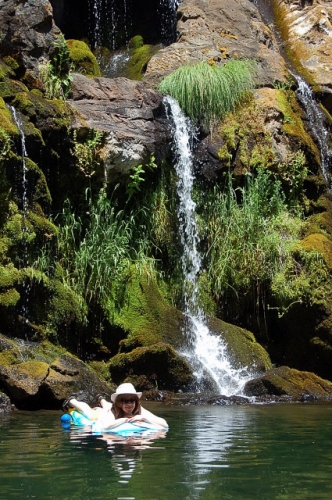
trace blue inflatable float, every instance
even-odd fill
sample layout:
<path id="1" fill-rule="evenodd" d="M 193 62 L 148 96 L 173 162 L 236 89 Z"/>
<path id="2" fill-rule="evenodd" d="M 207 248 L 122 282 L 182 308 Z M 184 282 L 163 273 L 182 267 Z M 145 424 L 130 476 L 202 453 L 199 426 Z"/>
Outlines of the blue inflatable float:
<path id="1" fill-rule="evenodd" d="M 76 410 L 74 410 L 64 414 L 60 417 L 62 428 L 67 429 L 78 427 L 84 427 L 88 426 L 91 427 L 91 432 L 95 434 L 110 433 L 126 437 L 140 433 L 141 434 L 149 434 L 156 431 L 161 429 L 155 427 L 151 424 L 144 422 L 144 426 L 143 424 L 137 425 L 134 423 L 129 422 L 123 423 L 115 427 L 107 429 L 102 429 L 100 422 L 91 420 Z"/>

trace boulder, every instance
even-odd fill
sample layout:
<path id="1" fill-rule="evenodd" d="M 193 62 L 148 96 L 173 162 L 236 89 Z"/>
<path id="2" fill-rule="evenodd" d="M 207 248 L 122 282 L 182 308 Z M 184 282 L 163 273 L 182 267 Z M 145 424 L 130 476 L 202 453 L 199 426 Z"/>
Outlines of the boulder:
<path id="1" fill-rule="evenodd" d="M 37 75 L 40 59 L 47 57 L 54 41 L 55 41 L 60 33 L 60 31 L 54 23 L 52 6 L 48 0 L 27 0 L 23 2 L 15 0 L 8 0 L 0 2 L 0 55 L 6 58 L 7 63 L 11 61 L 18 75 L 21 76 L 28 70 Z"/>
<path id="2" fill-rule="evenodd" d="M 179 5 L 177 31 L 179 36 L 177 42 L 165 47 L 152 57 L 148 65 L 144 80 L 149 86 L 154 87 L 164 77 L 183 65 L 195 64 L 203 60 L 207 61 L 211 64 L 218 64 L 226 62 L 228 58 L 245 57 L 257 61 L 257 82 L 261 85 L 270 84 L 275 81 L 284 81 L 288 72 L 283 59 L 280 54 L 276 40 L 270 28 L 264 24 L 256 6 L 248 0 L 210 0 L 202 2 L 201 0 L 183 0 Z"/>
<path id="3" fill-rule="evenodd" d="M 105 133 L 104 148 L 102 154 L 109 179 L 119 175 L 127 174 L 133 168 L 141 164 L 148 163 L 152 154 L 156 152 L 160 155 L 168 146 L 170 139 L 170 132 L 163 120 L 163 113 L 162 96 L 159 92 L 150 90 L 141 83 L 124 78 L 109 79 L 105 78 L 87 78 L 79 74 L 75 74 L 72 86 L 72 97 L 68 102 L 76 112 L 76 118 L 72 128 L 81 129 L 94 129 Z"/>
<path id="4" fill-rule="evenodd" d="M 253 334 L 249 331 L 243 328 L 225 322 L 216 318 L 210 318 L 208 321 L 208 325 L 211 331 L 212 332 L 220 335 L 227 345 L 227 350 L 232 362 L 232 366 L 237 369 L 241 369 L 247 367 L 253 372 L 264 372 L 272 367 L 271 362 L 268 352 L 264 349 L 262 345 L 257 342 Z"/>
<path id="5" fill-rule="evenodd" d="M 244 394 L 248 396 L 266 397 L 267 396 L 287 396 L 289 399 L 298 401 L 317 400 L 323 400 L 332 401 L 332 382 L 325 380 L 310 372 L 296 370 L 283 365 L 282 367 L 271 369 L 262 376 L 247 382 L 244 388 Z"/>
<path id="6" fill-rule="evenodd" d="M 0 384 L 17 408 L 29 410 L 44 409 L 59 409 L 63 400 L 67 398 L 70 393 L 79 393 L 81 398 L 92 405 L 95 401 L 96 395 L 101 393 L 110 395 L 113 391 L 109 386 L 95 375 L 83 362 L 72 356 L 68 355 L 63 355 L 53 361 L 50 365 L 46 362 L 33 360 L 6 366 L 0 366 Z"/>
<path id="7" fill-rule="evenodd" d="M 164 389 L 166 388 L 175 390 L 182 389 L 193 382 L 193 378 L 190 367 L 184 358 L 177 353 L 173 347 L 168 344 L 162 342 L 146 347 L 138 347 L 134 349 L 129 353 L 120 353 L 112 358 L 109 366 L 112 379 L 118 384 L 124 382 L 132 382 L 138 390 L 149 390 L 153 388 Z"/>
<path id="8" fill-rule="evenodd" d="M 295 0 L 275 0 L 275 5 L 278 23 L 283 39 L 288 42 L 285 45 L 287 51 L 287 55 L 290 59 L 293 66 L 298 73 L 304 76 L 309 83 L 314 86 L 316 91 L 320 94 L 320 99 L 325 108 L 331 113 L 332 109 L 332 45 L 331 41 L 332 31 L 332 6 L 330 0 L 305 0 L 301 1 Z"/>

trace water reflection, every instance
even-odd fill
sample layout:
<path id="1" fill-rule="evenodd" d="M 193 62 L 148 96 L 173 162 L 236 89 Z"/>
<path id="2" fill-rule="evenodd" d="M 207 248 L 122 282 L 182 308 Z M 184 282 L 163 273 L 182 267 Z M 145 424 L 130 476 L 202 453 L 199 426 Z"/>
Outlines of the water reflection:
<path id="1" fill-rule="evenodd" d="M 243 407 L 212 406 L 208 407 L 148 407 L 166 418 L 170 426 L 168 433 L 122 438 L 109 434 L 97 436 L 79 429 L 66 431 L 61 428 L 59 412 L 19 412 L 6 416 L 0 415 L 0 445 L 1 477 L 0 500 L 33 498 L 37 500 L 73 499 L 86 500 L 124 499 L 139 500 L 186 500 L 253 499 L 270 500 L 323 499 L 332 498 L 332 449 L 332 406 L 296 405 L 250 405 Z"/>
<path id="2" fill-rule="evenodd" d="M 133 475 L 136 470 L 142 470 L 142 455 L 141 451 L 150 448 L 154 444 L 156 440 L 165 439 L 168 431 L 164 430 L 153 431 L 149 430 L 138 433 L 125 437 L 106 432 L 95 435 L 91 434 L 91 429 L 87 427 L 86 429 L 78 428 L 72 428 L 69 430 L 70 436 L 70 440 L 79 443 L 83 443 L 87 440 L 95 439 L 97 443 L 104 442 L 107 450 L 112 456 L 111 466 L 118 475 L 118 482 L 122 484 L 128 484 Z M 158 449 L 164 449 L 162 446 Z"/>

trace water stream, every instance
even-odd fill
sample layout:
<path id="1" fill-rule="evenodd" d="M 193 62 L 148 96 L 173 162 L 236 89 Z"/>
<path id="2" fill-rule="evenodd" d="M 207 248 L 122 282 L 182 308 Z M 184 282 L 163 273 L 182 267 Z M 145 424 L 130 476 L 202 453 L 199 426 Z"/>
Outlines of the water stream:
<path id="1" fill-rule="evenodd" d="M 332 163 L 332 151 L 329 147 L 328 143 L 329 131 L 326 125 L 326 117 L 316 101 L 312 90 L 308 84 L 306 83 L 304 79 L 297 75 L 293 74 L 298 84 L 298 88 L 296 92 L 298 99 L 301 103 L 308 119 L 310 128 L 318 144 L 321 158 L 321 167 L 323 175 L 330 188 L 331 188 Z"/>
<path id="2" fill-rule="evenodd" d="M 23 243 L 23 248 L 22 257 L 20 263 L 20 268 L 27 268 L 29 264 L 28 247 L 27 243 L 29 230 L 27 222 L 28 206 L 28 199 L 27 195 L 28 191 L 27 169 L 26 162 L 27 153 L 23 125 L 21 118 L 14 107 L 10 106 L 11 112 L 20 134 L 21 144 L 22 168 L 21 188 L 22 196 L 22 231 L 23 235 L 22 239 Z M 21 317 L 22 315 L 23 330 L 29 322 L 28 317 L 29 309 L 30 285 L 26 279 L 22 283 L 23 291 Z"/>
<path id="3" fill-rule="evenodd" d="M 226 344 L 220 336 L 212 333 L 207 325 L 205 315 L 199 304 L 198 289 L 198 279 L 201 268 L 202 259 L 198 250 L 199 234 L 195 211 L 196 205 L 193 199 L 194 180 L 192 147 L 194 135 L 194 131 L 190 121 L 182 112 L 176 100 L 168 96 L 165 100 L 165 107 L 174 132 L 174 141 L 175 169 L 178 177 L 177 186 L 179 201 L 178 213 L 181 242 L 183 249 L 181 262 L 184 279 L 184 313 L 187 318 L 185 336 L 189 345 L 182 353 L 193 367 L 197 382 L 197 389 L 200 390 L 207 375 L 213 380 L 217 390 L 221 394 L 228 396 L 236 394 L 240 394 L 245 384 L 254 375 L 250 375 L 245 367 L 239 370 L 233 368 Z"/>

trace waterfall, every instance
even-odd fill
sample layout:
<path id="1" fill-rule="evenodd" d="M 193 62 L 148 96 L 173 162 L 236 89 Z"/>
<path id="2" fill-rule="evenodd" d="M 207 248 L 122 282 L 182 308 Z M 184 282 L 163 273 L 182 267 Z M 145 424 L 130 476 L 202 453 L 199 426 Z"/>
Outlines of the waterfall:
<path id="1" fill-rule="evenodd" d="M 311 130 L 319 145 L 321 158 L 321 167 L 323 175 L 329 186 L 331 189 L 332 159 L 332 151 L 328 145 L 328 140 L 329 132 L 326 126 L 326 120 L 323 112 L 319 107 L 315 99 L 311 88 L 300 76 L 293 74 L 298 83 L 298 88 L 296 92 L 298 98 L 301 103 L 308 118 Z"/>
<path id="2" fill-rule="evenodd" d="M 219 393 L 228 396 L 241 393 L 246 382 L 251 378 L 246 368 L 238 370 L 233 368 L 225 342 L 219 335 L 215 335 L 209 330 L 204 313 L 199 305 L 198 296 L 198 279 L 201 268 L 201 257 L 198 250 L 199 238 L 196 215 L 195 213 L 196 205 L 192 198 L 194 183 L 192 145 L 194 133 L 190 120 L 183 114 L 176 100 L 168 96 L 164 99 L 167 116 L 172 124 L 174 135 L 174 144 L 173 149 L 175 157 L 175 169 L 178 177 L 177 186 L 179 201 L 178 213 L 181 242 L 183 249 L 181 260 L 184 282 L 184 314 L 186 318 L 185 336 L 188 343 L 186 350 L 182 353 L 193 367 L 199 390 L 208 374 L 213 381 Z"/>
<path id="3" fill-rule="evenodd" d="M 27 195 L 28 189 L 27 170 L 26 161 L 27 153 L 22 122 L 14 107 L 10 105 L 11 112 L 20 134 L 21 142 L 22 166 L 22 228 L 24 249 L 23 250 L 23 256 L 21 264 L 21 268 L 25 268 L 29 265 L 27 241 L 28 237 L 27 213 L 28 211 L 28 200 Z M 22 308 L 23 328 L 29 323 L 28 316 L 28 309 L 30 290 L 30 284 L 24 280 L 22 284 L 23 288 L 23 293 L 22 301 L 23 303 Z"/>
<path id="4" fill-rule="evenodd" d="M 130 19 L 128 5 L 128 0 L 122 0 L 122 2 L 114 0 L 89 0 L 90 20 L 90 38 L 93 49 L 96 49 L 97 47 L 106 46 L 113 50 L 117 48 L 119 44 L 128 44 L 130 33 Z M 121 43 L 118 38 L 121 31 L 123 32 L 123 40 Z"/>
<path id="5" fill-rule="evenodd" d="M 93 30 L 91 38 L 93 41 L 93 47 L 100 46 L 102 42 L 101 43 L 102 37 L 101 21 L 102 15 L 102 6 L 103 0 L 92 0 L 90 5 L 91 13 L 92 11 L 93 25 Z"/>
<path id="6" fill-rule="evenodd" d="M 161 39 L 163 43 L 167 45 L 172 43 L 176 41 L 177 10 L 180 0 L 159 0 L 159 8 L 158 8 L 160 20 L 160 26 Z"/>

